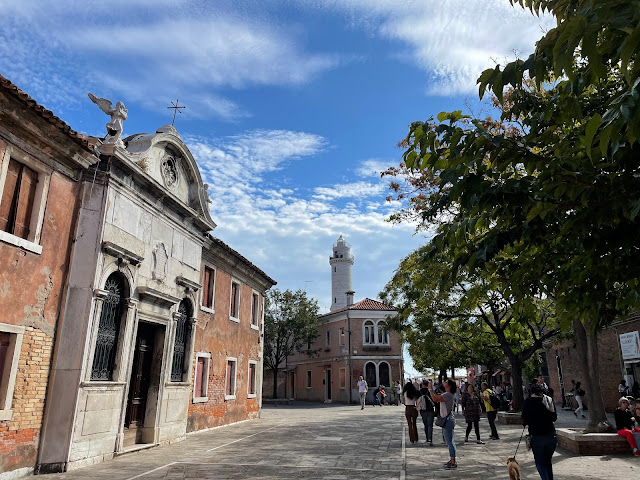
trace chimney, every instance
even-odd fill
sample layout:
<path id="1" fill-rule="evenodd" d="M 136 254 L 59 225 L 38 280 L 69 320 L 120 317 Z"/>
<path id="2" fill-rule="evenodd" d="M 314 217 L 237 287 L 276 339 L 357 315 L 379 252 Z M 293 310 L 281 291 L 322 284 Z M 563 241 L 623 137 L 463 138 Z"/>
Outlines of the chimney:
<path id="1" fill-rule="evenodd" d="M 352 305 L 353 305 L 353 301 L 355 292 L 352 290 L 350 290 L 346 292 L 347 306 L 348 307 Z"/>

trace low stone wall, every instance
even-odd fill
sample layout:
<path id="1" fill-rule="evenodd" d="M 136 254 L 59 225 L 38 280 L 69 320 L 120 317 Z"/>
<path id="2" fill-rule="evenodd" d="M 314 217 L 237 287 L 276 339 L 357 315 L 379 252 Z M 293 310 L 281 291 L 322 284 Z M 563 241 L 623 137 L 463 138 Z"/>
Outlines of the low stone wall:
<path id="1" fill-rule="evenodd" d="M 271 404 L 276 406 L 279 405 L 293 405 L 294 398 L 286 398 L 274 399 L 268 398 L 264 398 L 262 399 L 263 405 Z"/>
<path id="2" fill-rule="evenodd" d="M 582 433 L 582 429 L 557 428 L 558 446 L 576 454 L 585 455 L 631 454 L 631 449 L 626 439 L 614 433 L 590 433 L 586 434 Z"/>
<path id="3" fill-rule="evenodd" d="M 521 412 L 507 412 L 499 411 L 497 418 L 498 423 L 502 424 L 515 425 L 522 425 Z"/>

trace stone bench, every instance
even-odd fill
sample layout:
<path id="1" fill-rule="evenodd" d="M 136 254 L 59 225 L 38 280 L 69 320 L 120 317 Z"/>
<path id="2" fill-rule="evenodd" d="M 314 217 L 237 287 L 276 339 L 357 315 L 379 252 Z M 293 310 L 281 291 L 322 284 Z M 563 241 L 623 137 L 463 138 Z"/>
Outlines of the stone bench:
<path id="1" fill-rule="evenodd" d="M 626 439 L 614 433 L 590 433 L 586 434 L 582 433 L 583 428 L 557 428 L 558 446 L 579 455 L 597 455 L 620 454 L 631 455 L 631 448 Z"/>
<path id="2" fill-rule="evenodd" d="M 275 406 L 280 405 L 293 405 L 293 403 L 294 399 L 292 398 L 273 399 L 263 398 L 262 401 L 263 405 L 271 404 Z"/>
<path id="3" fill-rule="evenodd" d="M 521 412 L 511 412 L 499 411 L 497 416 L 497 420 L 499 424 L 516 425 L 522 425 Z"/>

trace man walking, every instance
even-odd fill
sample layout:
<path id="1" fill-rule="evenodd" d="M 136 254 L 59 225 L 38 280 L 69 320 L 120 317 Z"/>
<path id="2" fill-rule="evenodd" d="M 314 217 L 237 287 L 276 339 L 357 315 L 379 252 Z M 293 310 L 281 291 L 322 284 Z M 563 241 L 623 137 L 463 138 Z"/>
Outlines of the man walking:
<path id="1" fill-rule="evenodd" d="M 487 414 L 487 417 L 491 431 L 491 435 L 490 438 L 494 440 L 498 440 L 499 438 L 497 430 L 495 425 L 495 421 L 497 416 L 497 409 L 491 405 L 491 395 L 493 394 L 492 390 L 488 388 L 487 382 L 482 382 L 481 386 L 482 390 L 482 398 L 484 402 Z"/>
<path id="2" fill-rule="evenodd" d="M 365 403 L 365 399 L 368 388 L 367 382 L 364 380 L 363 376 L 360 376 L 358 381 L 357 384 L 359 392 L 361 406 L 361 410 L 364 409 Z"/>

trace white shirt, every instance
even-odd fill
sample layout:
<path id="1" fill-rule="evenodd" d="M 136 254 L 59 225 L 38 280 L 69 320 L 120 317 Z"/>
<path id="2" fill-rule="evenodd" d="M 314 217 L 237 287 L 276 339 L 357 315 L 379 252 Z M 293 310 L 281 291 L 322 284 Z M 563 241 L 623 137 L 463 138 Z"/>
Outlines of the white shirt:
<path id="1" fill-rule="evenodd" d="M 367 389 L 367 383 L 365 380 L 361 380 L 357 382 L 357 385 L 359 389 L 359 393 L 366 393 Z"/>

